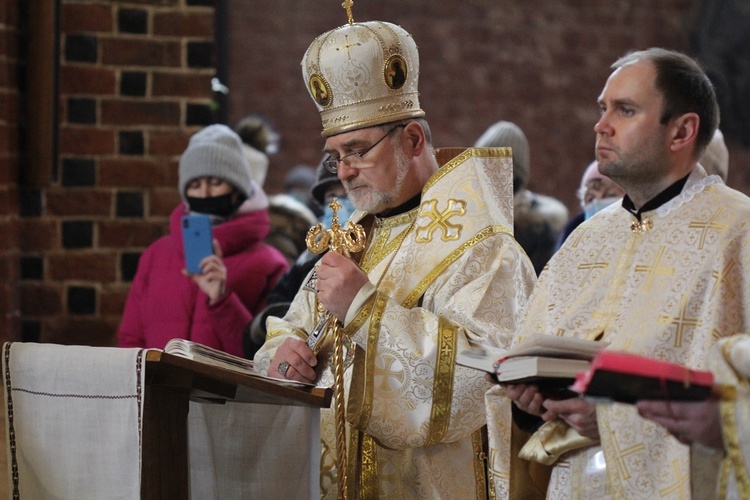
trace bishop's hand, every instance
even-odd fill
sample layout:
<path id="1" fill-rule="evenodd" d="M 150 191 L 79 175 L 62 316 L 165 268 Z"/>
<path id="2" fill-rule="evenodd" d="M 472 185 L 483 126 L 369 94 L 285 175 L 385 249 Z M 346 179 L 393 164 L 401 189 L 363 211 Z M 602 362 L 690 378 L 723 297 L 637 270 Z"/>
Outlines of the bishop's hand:
<path id="1" fill-rule="evenodd" d="M 343 324 L 350 306 L 359 291 L 369 280 L 365 272 L 360 269 L 350 258 L 334 252 L 328 252 L 321 259 L 317 271 L 317 277 L 318 301 Z"/>
<path id="2" fill-rule="evenodd" d="M 304 341 L 298 338 L 291 337 L 286 339 L 277 349 L 268 370 L 268 376 L 276 378 L 294 380 L 305 383 L 314 383 L 317 378 L 314 367 L 318 364 L 316 357 Z M 279 372 L 279 365 L 283 363 L 287 364 L 283 374 Z"/>

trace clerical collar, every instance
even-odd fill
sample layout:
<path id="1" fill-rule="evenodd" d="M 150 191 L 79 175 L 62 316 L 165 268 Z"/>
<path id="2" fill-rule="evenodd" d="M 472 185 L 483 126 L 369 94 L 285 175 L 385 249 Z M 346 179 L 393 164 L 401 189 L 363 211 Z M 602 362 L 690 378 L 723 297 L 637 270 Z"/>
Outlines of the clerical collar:
<path id="1" fill-rule="evenodd" d="M 689 176 L 689 174 L 668 187 L 646 203 L 638 210 L 636 209 L 634 204 L 627 194 L 624 197 L 622 203 L 622 207 L 632 213 L 640 222 L 641 218 L 641 214 L 658 208 L 680 194 L 686 183 Z"/>
<path id="2" fill-rule="evenodd" d="M 401 205 L 396 207 L 392 209 L 390 209 L 375 215 L 379 218 L 391 217 L 405 213 L 415 208 L 420 205 L 421 199 L 421 193 L 419 193 Z"/>

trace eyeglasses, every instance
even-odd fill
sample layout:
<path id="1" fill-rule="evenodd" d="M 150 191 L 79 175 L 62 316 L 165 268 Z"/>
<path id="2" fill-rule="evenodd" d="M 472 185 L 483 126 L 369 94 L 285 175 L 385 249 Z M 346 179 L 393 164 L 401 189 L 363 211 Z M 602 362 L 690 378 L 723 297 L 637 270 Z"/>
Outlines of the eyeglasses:
<path id="1" fill-rule="evenodd" d="M 322 162 L 325 168 L 332 173 L 337 173 L 339 163 L 344 161 L 347 158 L 354 157 L 346 164 L 349 166 L 355 165 L 368 153 L 373 149 L 396 129 L 406 126 L 404 124 L 400 124 L 393 127 L 389 130 L 379 139 L 373 144 L 361 151 L 347 154 L 340 158 L 336 158 L 329 156 Z"/>

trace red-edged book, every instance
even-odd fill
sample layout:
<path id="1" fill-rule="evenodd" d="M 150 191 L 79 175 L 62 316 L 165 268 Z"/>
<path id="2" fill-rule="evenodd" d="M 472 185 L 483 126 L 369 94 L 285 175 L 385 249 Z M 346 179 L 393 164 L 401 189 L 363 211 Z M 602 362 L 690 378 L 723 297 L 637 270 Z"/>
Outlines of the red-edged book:
<path id="1" fill-rule="evenodd" d="M 714 379 L 713 374 L 708 371 L 693 370 L 681 365 L 635 354 L 615 351 L 602 350 L 594 358 L 589 369 L 578 375 L 571 389 L 589 398 L 628 403 L 634 403 L 639 400 L 653 399 L 678 401 L 707 399 L 711 396 Z"/>

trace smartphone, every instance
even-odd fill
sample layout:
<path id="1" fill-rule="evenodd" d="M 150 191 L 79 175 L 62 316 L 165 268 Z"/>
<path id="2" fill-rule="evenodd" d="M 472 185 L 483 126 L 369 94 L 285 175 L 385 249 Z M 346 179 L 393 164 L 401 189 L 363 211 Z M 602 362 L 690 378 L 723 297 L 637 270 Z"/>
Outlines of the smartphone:
<path id="1" fill-rule="evenodd" d="M 183 216 L 181 220 L 185 259 L 185 268 L 189 274 L 201 274 L 200 262 L 204 258 L 213 254 L 212 233 L 212 227 L 210 218 L 205 215 L 198 214 Z"/>

